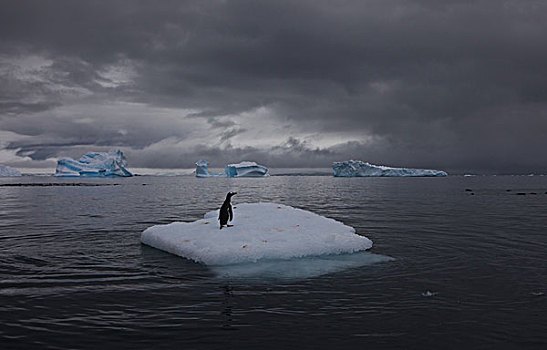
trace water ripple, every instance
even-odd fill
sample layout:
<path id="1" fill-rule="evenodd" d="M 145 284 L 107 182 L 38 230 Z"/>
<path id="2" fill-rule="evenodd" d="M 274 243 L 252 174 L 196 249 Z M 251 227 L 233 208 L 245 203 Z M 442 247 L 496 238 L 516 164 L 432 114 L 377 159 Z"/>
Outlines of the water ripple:
<path id="1" fill-rule="evenodd" d="M 448 347 L 487 347 L 542 348 L 546 346 L 545 323 L 547 272 L 545 262 L 547 209 L 545 177 L 452 177 L 441 179 L 341 179 L 328 176 L 273 176 L 267 179 L 198 179 L 191 177 L 146 177 L 111 180 L 117 186 L 0 186 L 0 344 L 9 349 L 49 348 L 54 349 L 93 348 L 111 344 L 120 348 L 155 348 L 169 339 L 167 347 L 202 348 L 358 348 L 365 344 L 372 348 L 429 348 Z M 355 255 L 338 265 L 332 261 L 330 273 L 309 274 L 313 266 L 326 267 L 324 259 L 274 262 L 246 266 L 208 267 L 139 244 L 140 232 L 152 225 L 200 219 L 205 212 L 216 209 L 230 189 L 239 193 L 236 202 L 279 202 L 340 220 L 374 241 L 374 247 L 354 261 Z M 21 183 L 81 183 L 77 180 L 24 177 Z M 514 195 L 518 192 L 540 194 Z"/>

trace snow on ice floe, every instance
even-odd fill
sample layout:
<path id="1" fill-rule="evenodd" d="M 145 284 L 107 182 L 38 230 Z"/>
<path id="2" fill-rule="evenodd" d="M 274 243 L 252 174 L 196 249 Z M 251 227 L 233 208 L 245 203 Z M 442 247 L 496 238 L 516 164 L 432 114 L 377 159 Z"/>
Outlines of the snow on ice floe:
<path id="1" fill-rule="evenodd" d="M 420 177 L 443 176 L 449 175 L 444 171 L 425 169 L 396 168 L 374 165 L 367 162 L 348 160 L 350 161 L 338 162 L 334 162 L 332 166 L 335 177 Z"/>
<path id="2" fill-rule="evenodd" d="M 59 160 L 56 169 L 55 176 L 71 176 L 94 177 L 125 177 L 132 176 L 132 173 L 127 170 L 127 161 L 121 150 L 112 150 L 108 152 L 92 152 L 88 153 L 76 160 L 66 157 Z"/>
<path id="3" fill-rule="evenodd" d="M 261 177 L 265 177 L 269 176 L 267 167 L 260 165 L 255 162 L 244 161 L 240 163 L 234 164 L 230 164 L 226 165 L 225 169 L 225 173 L 209 173 L 208 168 L 209 162 L 205 160 L 199 160 L 196 163 L 196 177 Z"/>
<path id="4" fill-rule="evenodd" d="M 0 177 L 16 177 L 21 176 L 21 175 L 20 171 L 14 168 L 7 166 L 1 165 L 0 163 Z"/>
<path id="5" fill-rule="evenodd" d="M 335 220 L 307 211 L 280 204 L 270 203 L 245 203 L 234 206 L 234 214 L 233 227 L 219 229 L 218 210 L 209 212 L 200 220 L 192 222 L 176 222 L 165 225 L 158 225 L 150 227 L 141 234 L 141 242 L 152 247 L 207 265 L 220 266 L 235 264 L 262 262 L 331 255 L 360 252 L 372 248 L 372 243 L 368 238 L 356 234 L 353 228 Z M 241 267 L 240 274 L 251 273 L 254 267 Z M 330 259 L 330 264 L 336 264 L 335 259 Z M 342 261 L 342 265 L 348 265 L 347 261 Z"/>

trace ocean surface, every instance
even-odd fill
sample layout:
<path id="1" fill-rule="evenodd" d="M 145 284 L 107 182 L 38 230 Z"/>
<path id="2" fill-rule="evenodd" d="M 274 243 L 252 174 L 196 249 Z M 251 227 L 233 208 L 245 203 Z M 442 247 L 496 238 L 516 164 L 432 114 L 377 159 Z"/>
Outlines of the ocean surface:
<path id="1" fill-rule="evenodd" d="M 0 179 L 0 349 L 15 349 L 267 349 L 547 349 L 547 176 L 452 176 L 444 178 L 336 178 L 308 172 L 306 176 L 273 176 L 261 179 L 195 178 L 191 176 L 141 176 L 119 179 L 87 179 L 32 176 Z M 141 231 L 153 225 L 200 219 L 205 212 L 219 208 L 227 191 L 238 191 L 232 202 L 276 202 L 311 211 L 347 223 L 374 242 L 370 257 L 385 257 L 354 266 L 349 255 L 347 268 L 330 270 L 329 258 L 268 262 L 267 273 L 231 275 L 141 244 Z"/>

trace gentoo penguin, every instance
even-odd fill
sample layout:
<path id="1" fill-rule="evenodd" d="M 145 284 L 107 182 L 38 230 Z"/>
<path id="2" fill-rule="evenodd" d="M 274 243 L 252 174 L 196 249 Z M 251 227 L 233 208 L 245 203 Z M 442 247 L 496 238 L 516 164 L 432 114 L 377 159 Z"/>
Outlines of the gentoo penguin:
<path id="1" fill-rule="evenodd" d="M 232 205 L 231 205 L 230 201 L 232 196 L 238 193 L 236 192 L 228 192 L 228 193 L 225 200 L 220 209 L 219 213 L 220 229 L 222 229 L 224 225 L 225 226 L 229 227 L 234 226 L 228 224 L 227 225 L 228 221 L 232 221 L 233 217 Z"/>

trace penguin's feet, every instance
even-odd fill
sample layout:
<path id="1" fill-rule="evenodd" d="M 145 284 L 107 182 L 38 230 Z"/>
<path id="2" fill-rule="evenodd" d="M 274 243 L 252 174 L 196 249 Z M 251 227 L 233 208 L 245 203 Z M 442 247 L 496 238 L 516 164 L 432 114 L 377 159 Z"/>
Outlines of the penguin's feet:
<path id="1" fill-rule="evenodd" d="M 229 227 L 233 227 L 234 225 L 227 224 L 226 226 Z"/>

